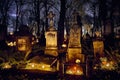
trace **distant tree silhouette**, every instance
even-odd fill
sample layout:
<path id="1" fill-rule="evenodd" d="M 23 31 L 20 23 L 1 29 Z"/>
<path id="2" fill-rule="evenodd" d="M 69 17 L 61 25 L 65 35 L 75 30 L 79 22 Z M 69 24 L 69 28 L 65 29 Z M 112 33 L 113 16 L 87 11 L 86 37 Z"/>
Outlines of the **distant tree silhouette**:
<path id="1" fill-rule="evenodd" d="M 60 11 L 60 15 L 58 25 L 58 41 L 59 39 L 58 43 L 59 45 L 63 45 L 62 44 L 64 40 L 64 24 L 66 11 L 66 1 L 68 0 L 60 0 L 61 4 L 60 9 L 61 7 Z"/>

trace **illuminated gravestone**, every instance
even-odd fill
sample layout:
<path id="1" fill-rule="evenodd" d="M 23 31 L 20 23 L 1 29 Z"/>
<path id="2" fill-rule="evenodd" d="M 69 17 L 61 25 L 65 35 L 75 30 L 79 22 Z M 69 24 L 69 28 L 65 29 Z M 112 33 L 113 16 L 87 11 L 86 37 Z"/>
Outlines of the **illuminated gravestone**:
<path id="1" fill-rule="evenodd" d="M 28 36 L 18 36 L 17 39 L 16 43 L 17 41 L 17 50 L 20 51 L 26 52 L 27 51 L 31 49 L 31 45 L 30 40 Z"/>
<path id="2" fill-rule="evenodd" d="M 45 32 L 46 44 L 45 54 L 51 55 L 54 56 L 58 56 L 57 48 L 58 50 L 57 45 L 57 31 L 54 27 L 53 16 L 54 18 L 55 14 L 54 15 L 52 11 L 50 12 L 49 13 L 48 18 L 50 22 L 49 21 L 49 26 L 48 31 Z"/>
<path id="3" fill-rule="evenodd" d="M 84 54 L 82 54 L 81 41 L 81 27 L 78 22 L 77 20 L 78 16 L 79 15 L 75 13 L 73 17 L 75 17 L 73 19 L 73 23 L 70 30 L 69 40 L 67 52 L 67 56 L 66 54 L 67 61 L 64 65 L 65 73 L 69 75 L 79 75 L 83 76 L 85 73 L 85 65 L 82 63 L 86 62 L 84 60 Z"/>
<path id="4" fill-rule="evenodd" d="M 28 26 L 24 25 L 22 25 L 18 32 L 16 34 L 16 47 L 17 51 L 19 51 L 25 53 L 25 59 L 31 51 L 32 47 L 32 35 L 29 31 L 29 30 Z"/>
<path id="5" fill-rule="evenodd" d="M 94 55 L 95 58 L 104 56 L 104 43 L 102 39 L 101 38 L 101 34 L 98 30 L 96 33 L 95 31 L 96 37 L 96 38 L 93 42 Z"/>
<path id="6" fill-rule="evenodd" d="M 77 15 L 75 12 L 74 17 L 73 25 L 71 26 L 69 39 L 68 50 L 67 58 L 68 62 L 75 62 L 77 58 L 78 60 L 79 58 L 80 62 L 84 62 L 84 55 L 82 54 L 81 43 L 81 28 L 78 24 L 76 18 L 77 20 Z"/>

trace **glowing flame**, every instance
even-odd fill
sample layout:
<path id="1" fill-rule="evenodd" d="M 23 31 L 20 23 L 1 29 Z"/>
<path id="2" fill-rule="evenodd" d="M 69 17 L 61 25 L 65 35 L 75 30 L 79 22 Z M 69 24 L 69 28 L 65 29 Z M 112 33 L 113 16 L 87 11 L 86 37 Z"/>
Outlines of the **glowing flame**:
<path id="1" fill-rule="evenodd" d="M 73 66 L 69 66 L 66 71 L 66 74 L 79 75 L 83 75 L 83 70 L 81 66 L 75 65 Z"/>

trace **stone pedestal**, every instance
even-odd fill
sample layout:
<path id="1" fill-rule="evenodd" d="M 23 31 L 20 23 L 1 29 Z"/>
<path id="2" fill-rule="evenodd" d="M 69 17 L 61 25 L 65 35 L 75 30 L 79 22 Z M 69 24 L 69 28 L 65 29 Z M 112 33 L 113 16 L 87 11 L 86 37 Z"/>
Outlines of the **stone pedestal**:
<path id="1" fill-rule="evenodd" d="M 81 49 L 79 48 L 68 48 L 68 57 L 67 57 L 69 62 L 76 62 L 77 59 L 81 60 L 79 61 L 83 63 L 84 61 L 84 56 L 85 55 L 81 54 Z"/>

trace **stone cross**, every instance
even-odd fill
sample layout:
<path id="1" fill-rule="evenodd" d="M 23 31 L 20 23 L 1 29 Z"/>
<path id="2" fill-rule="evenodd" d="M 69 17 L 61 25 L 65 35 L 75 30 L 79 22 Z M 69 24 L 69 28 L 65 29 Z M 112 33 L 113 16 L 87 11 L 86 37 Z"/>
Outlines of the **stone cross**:
<path id="1" fill-rule="evenodd" d="M 52 13 L 54 12 L 50 11 L 47 17 L 49 20 L 50 18 L 50 27 L 53 27 L 54 26 L 53 17 L 56 15 Z"/>
<path id="2" fill-rule="evenodd" d="M 75 23 L 77 23 L 77 16 L 78 14 L 75 10 L 72 14 L 73 16 L 73 23 L 77 24 Z"/>

